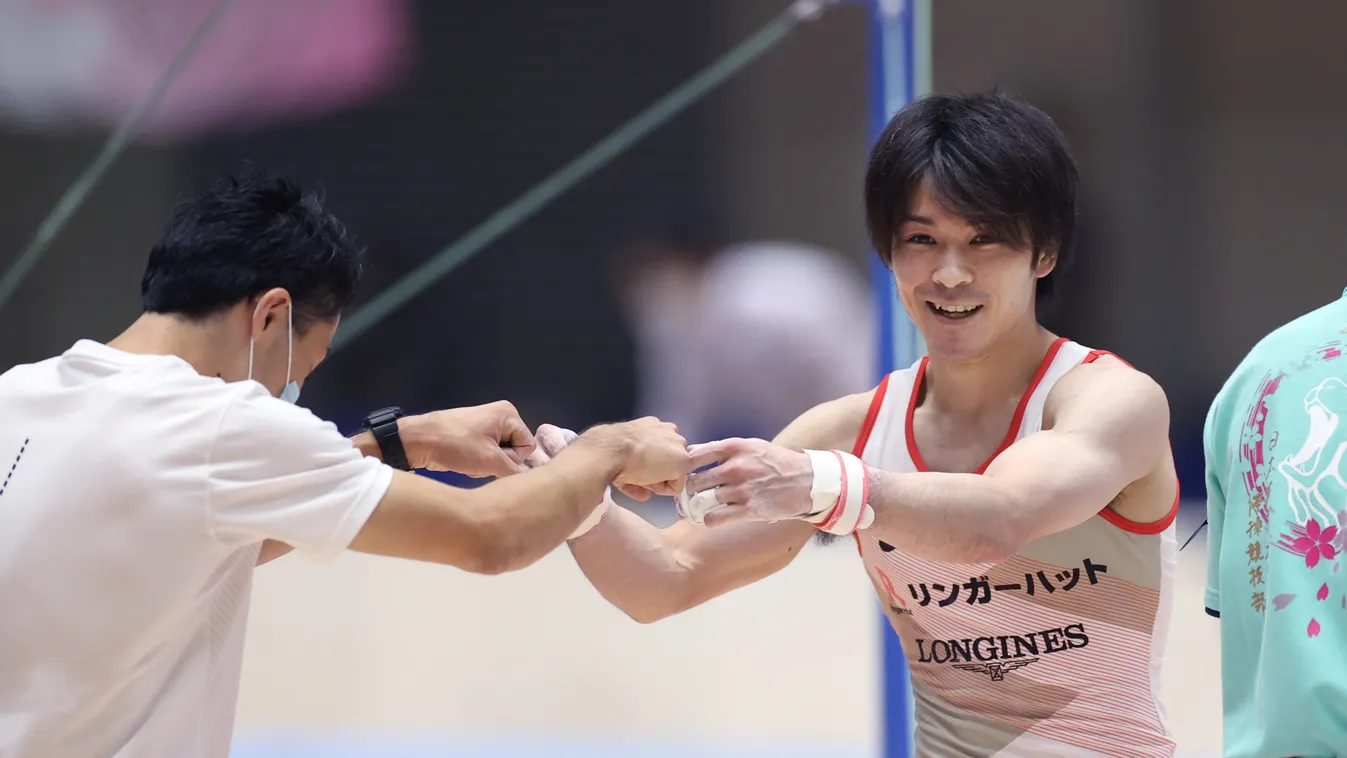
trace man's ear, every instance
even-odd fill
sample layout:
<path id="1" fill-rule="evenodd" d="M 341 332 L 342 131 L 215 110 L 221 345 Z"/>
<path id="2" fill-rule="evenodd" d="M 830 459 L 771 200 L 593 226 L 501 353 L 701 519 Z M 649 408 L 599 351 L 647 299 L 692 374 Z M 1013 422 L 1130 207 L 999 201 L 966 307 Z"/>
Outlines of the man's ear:
<path id="1" fill-rule="evenodd" d="M 287 309 L 292 308 L 292 298 L 285 288 L 276 287 L 268 290 L 259 295 L 254 306 L 254 329 L 258 332 L 277 324 L 282 325 L 288 323 Z"/>
<path id="2" fill-rule="evenodd" d="M 1041 250 L 1036 253 L 1033 270 L 1035 278 L 1041 279 L 1049 274 L 1054 270 L 1058 260 L 1058 253 L 1056 248 L 1048 250 Z"/>

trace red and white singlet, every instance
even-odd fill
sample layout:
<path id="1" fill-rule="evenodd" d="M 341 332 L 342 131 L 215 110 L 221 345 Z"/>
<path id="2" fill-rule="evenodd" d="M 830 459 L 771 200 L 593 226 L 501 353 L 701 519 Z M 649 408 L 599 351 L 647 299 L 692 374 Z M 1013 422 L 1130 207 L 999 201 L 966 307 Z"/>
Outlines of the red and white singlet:
<path id="1" fill-rule="evenodd" d="M 1175 750 L 1159 697 L 1159 671 L 1169 625 L 1177 549 L 1174 534 L 1178 500 L 1167 517 L 1151 525 L 1132 522 L 1107 508 L 1076 527 L 1031 542 L 1005 563 L 955 564 L 913 558 L 863 531 L 856 534 L 864 565 L 902 642 L 910 669 L 915 708 L 917 755 L 923 758 L 1047 756 L 1171 757 Z M 875 468 L 890 472 L 926 471 L 912 431 L 912 421 L 926 366 L 925 358 L 881 381 L 853 452 Z M 1052 344 L 1017 408 L 1010 429 L 996 452 L 1041 429 L 1044 405 L 1051 388 L 1071 369 L 1103 354 L 1062 338 Z M 990 459 L 972 473 L 985 471 Z"/>

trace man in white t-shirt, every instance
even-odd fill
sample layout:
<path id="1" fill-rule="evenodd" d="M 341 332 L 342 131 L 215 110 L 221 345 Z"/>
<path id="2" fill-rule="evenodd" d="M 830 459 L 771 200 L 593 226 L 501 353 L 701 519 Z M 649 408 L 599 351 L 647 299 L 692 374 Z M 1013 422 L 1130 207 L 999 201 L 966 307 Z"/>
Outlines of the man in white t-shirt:
<path id="1" fill-rule="evenodd" d="M 361 277 L 361 251 L 317 199 L 282 180 L 257 177 L 229 183 L 180 205 L 151 253 L 142 286 L 144 314 L 108 345 L 82 339 L 62 355 L 0 374 L 0 725 L 0 756 L 215 758 L 229 753 L 253 566 L 293 548 L 320 562 L 352 550 L 440 563 L 488 575 L 525 567 L 548 553 L 585 524 L 611 483 L 632 494 L 677 492 L 689 472 L 685 441 L 673 426 L 654 419 L 594 427 L 549 464 L 466 491 L 406 472 L 413 468 L 453 470 L 479 477 L 515 473 L 535 446 L 532 436 L 508 403 L 405 417 L 394 409 L 373 413 L 354 440 L 295 404 L 300 386 L 323 358 Z"/>

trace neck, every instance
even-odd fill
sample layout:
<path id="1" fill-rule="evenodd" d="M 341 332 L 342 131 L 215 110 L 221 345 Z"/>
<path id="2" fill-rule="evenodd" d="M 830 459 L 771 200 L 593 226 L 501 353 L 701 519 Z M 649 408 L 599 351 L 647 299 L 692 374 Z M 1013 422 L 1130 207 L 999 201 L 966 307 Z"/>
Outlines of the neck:
<path id="1" fill-rule="evenodd" d="M 133 354 L 176 356 L 185 360 L 204 376 L 224 376 L 231 367 L 217 356 L 237 354 L 240 349 L 231 337 L 223 318 L 209 318 L 199 321 L 189 320 L 177 315 L 145 313 L 113 340 L 108 343 L 109 347 Z M 247 344 L 240 348 L 246 356 Z"/>
<path id="2" fill-rule="evenodd" d="M 945 413 L 973 417 L 1003 409 L 1008 399 L 1018 401 L 1032 380 L 1056 336 L 1033 321 L 1026 326 L 999 338 L 993 348 L 985 354 L 974 359 L 952 358 L 933 354 L 929 358 L 926 370 L 924 393 L 927 401 Z"/>

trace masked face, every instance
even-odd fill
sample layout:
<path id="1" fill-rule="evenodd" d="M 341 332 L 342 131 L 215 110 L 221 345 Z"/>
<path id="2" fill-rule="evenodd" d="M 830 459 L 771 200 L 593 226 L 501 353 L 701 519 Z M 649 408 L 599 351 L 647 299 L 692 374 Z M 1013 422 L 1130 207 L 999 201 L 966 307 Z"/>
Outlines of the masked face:
<path id="1" fill-rule="evenodd" d="M 293 309 L 292 304 L 287 304 L 287 364 L 286 383 L 280 394 L 279 399 L 290 404 L 296 404 L 300 396 L 300 384 L 292 378 L 294 345 L 293 322 Z M 255 346 L 255 338 L 250 335 L 248 379 L 252 380 Z M 260 301 L 254 313 L 254 320 L 262 305 Z"/>

